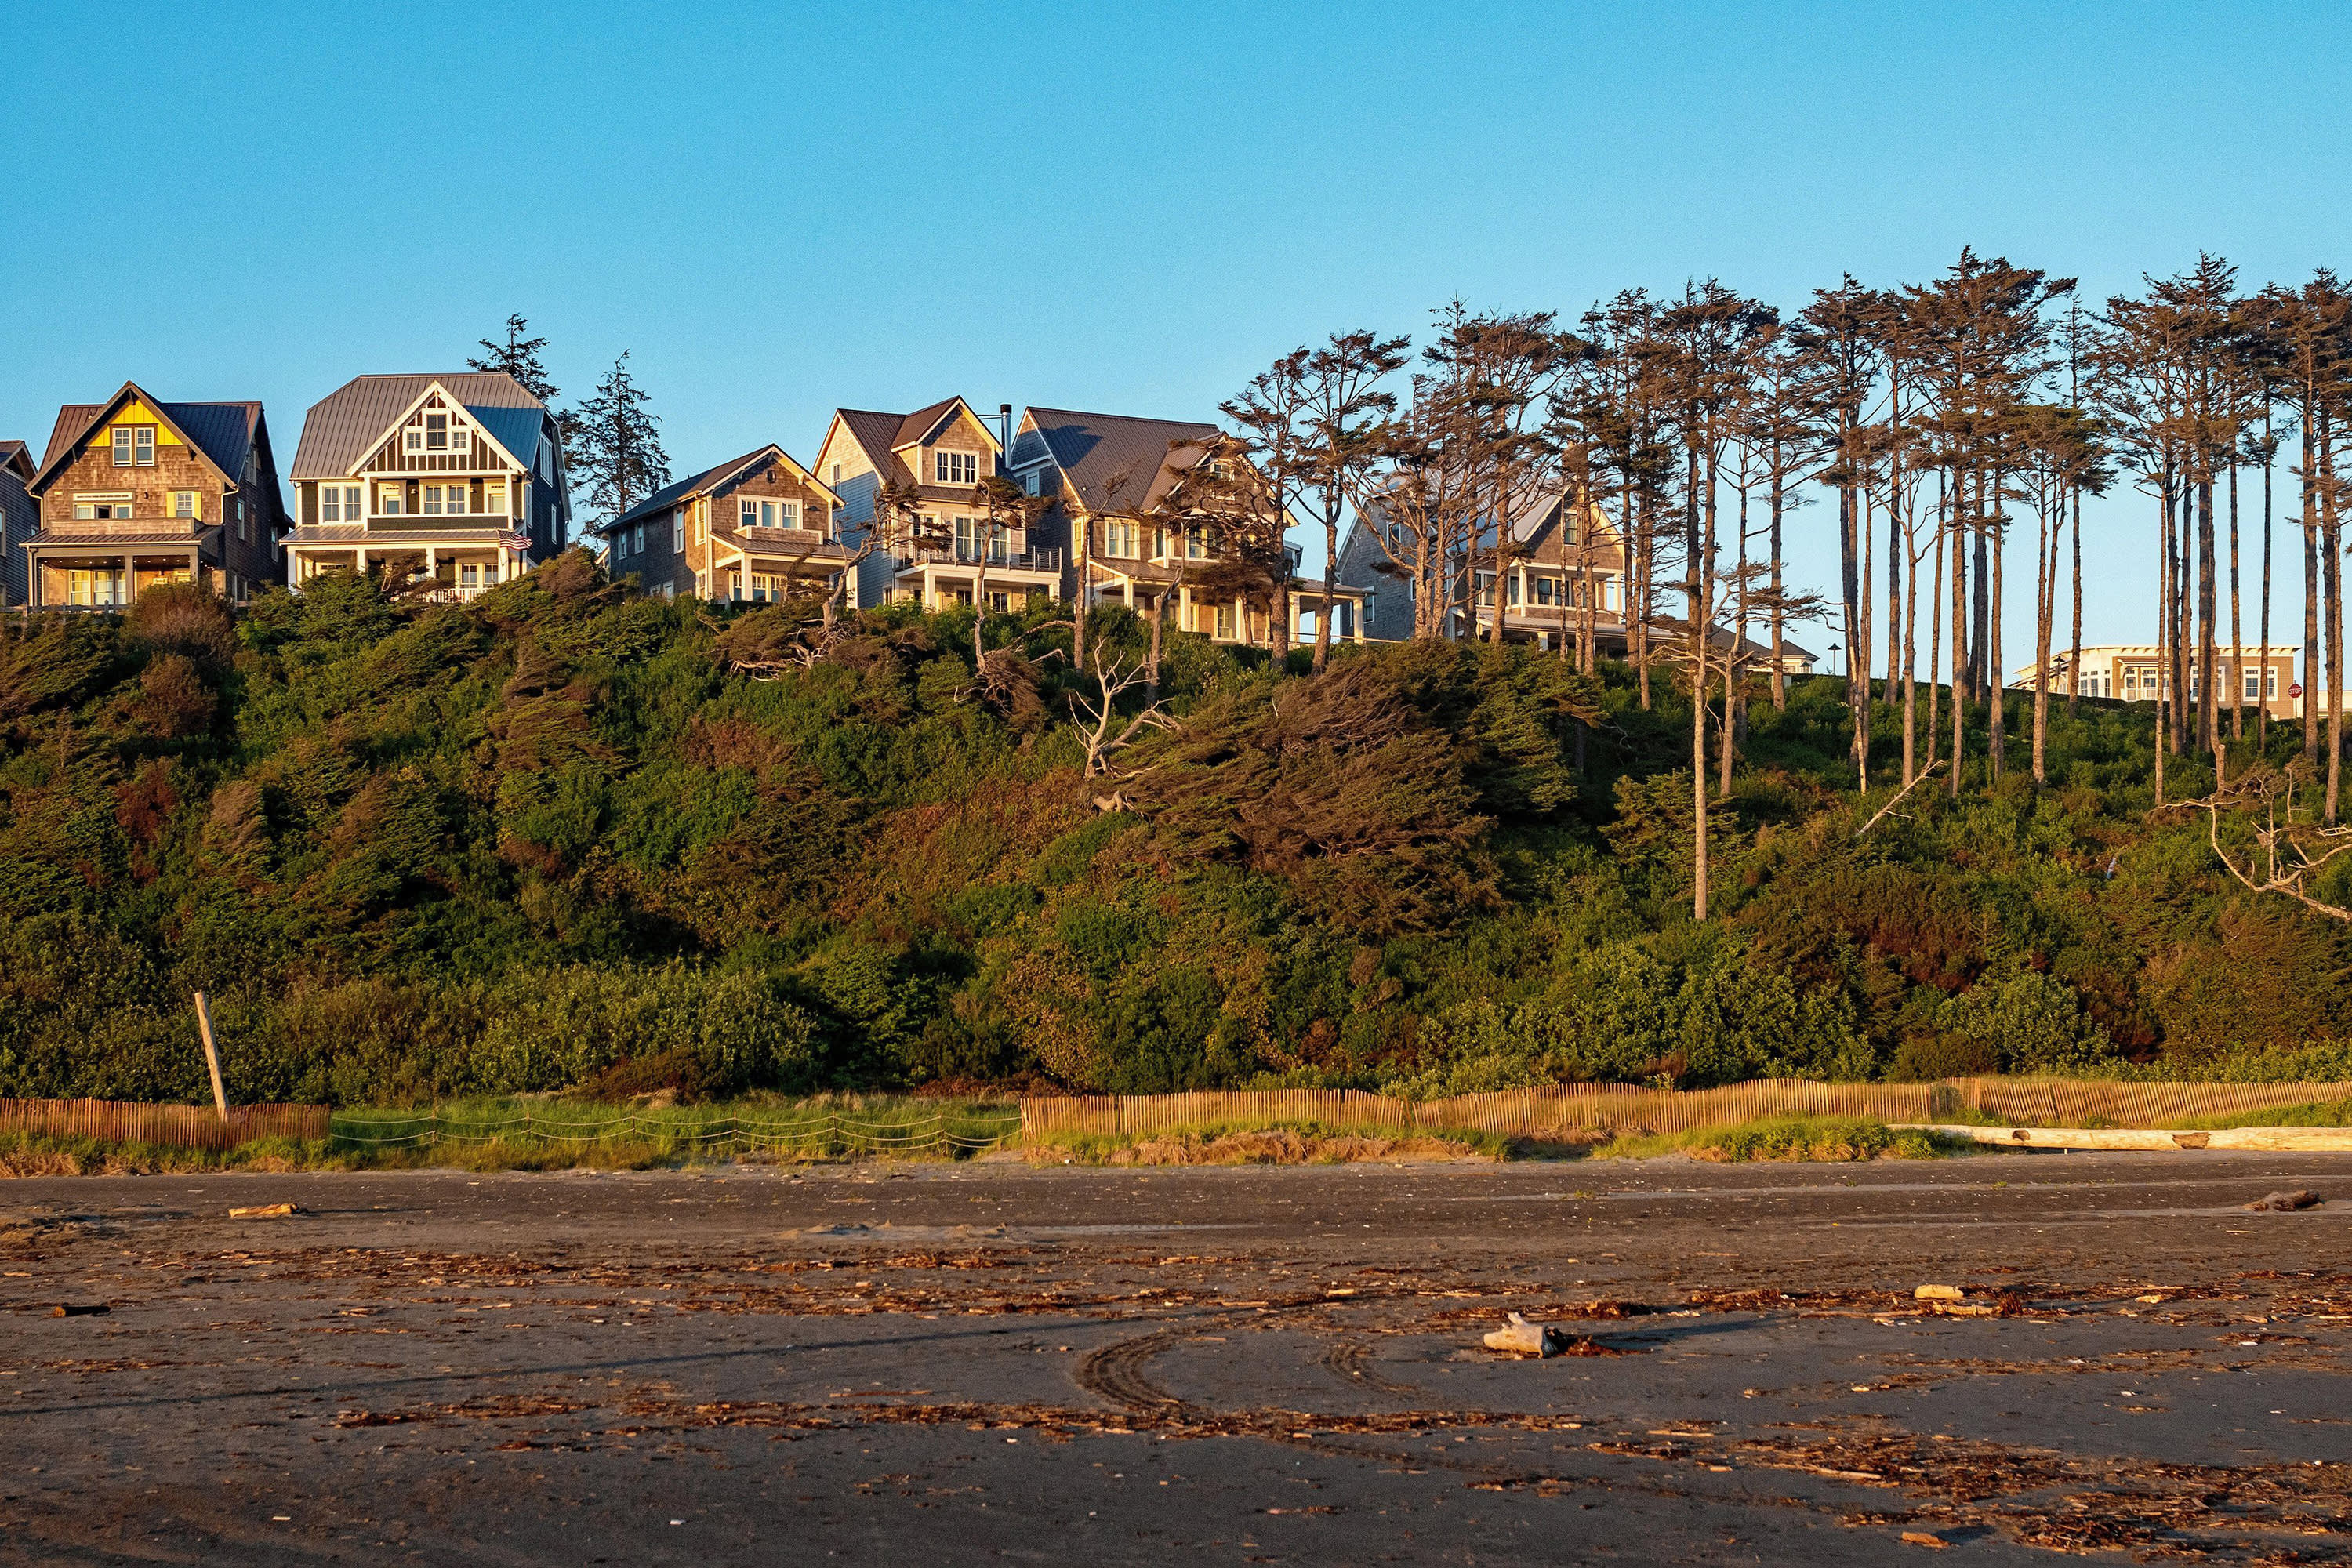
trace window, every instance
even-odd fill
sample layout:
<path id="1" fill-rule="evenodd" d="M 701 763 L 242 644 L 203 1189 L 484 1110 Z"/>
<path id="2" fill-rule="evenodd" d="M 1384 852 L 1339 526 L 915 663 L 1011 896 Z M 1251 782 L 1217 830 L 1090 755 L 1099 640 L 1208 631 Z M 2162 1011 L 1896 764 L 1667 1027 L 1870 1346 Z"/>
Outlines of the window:
<path id="1" fill-rule="evenodd" d="M 634 527 L 631 551 L 632 554 L 642 554 L 646 547 L 645 527 L 642 522 Z"/>
<path id="2" fill-rule="evenodd" d="M 111 427 L 112 466 L 119 468 L 154 466 L 156 427 L 152 426 L 118 426 Z"/>
<path id="3" fill-rule="evenodd" d="M 977 479 L 977 457 L 975 453 L 935 450 L 933 454 L 934 465 L 934 482 L 944 485 L 962 485 L 975 483 Z"/>
<path id="4" fill-rule="evenodd" d="M 482 579 L 482 568 L 478 563 L 468 562 L 459 563 L 457 569 L 457 584 L 461 590 L 470 591 L 480 587 Z"/>
<path id="5" fill-rule="evenodd" d="M 780 602 L 782 598 L 782 579 L 779 574 L 755 574 L 751 575 L 751 597 L 755 601 L 766 603 Z"/>
<path id="6" fill-rule="evenodd" d="M 1110 519 L 1104 522 L 1105 554 L 1108 556 L 1131 558 L 1136 554 L 1137 531 L 1135 522 L 1129 519 Z"/>
<path id="7" fill-rule="evenodd" d="M 482 511 L 487 514 L 502 517 L 509 516 L 507 483 L 501 479 L 484 483 Z"/>
<path id="8" fill-rule="evenodd" d="M 795 528 L 799 526 L 798 503 L 791 500 L 758 500 L 745 499 L 740 503 L 741 527 Z"/>
<path id="9" fill-rule="evenodd" d="M 837 461 L 830 465 L 830 483 L 837 487 L 843 479 L 843 465 Z"/>
<path id="10" fill-rule="evenodd" d="M 1042 494 L 1042 474 L 1040 470 L 1032 469 L 1024 477 L 1024 489 L 1028 495 L 1034 497 Z"/>
<path id="11" fill-rule="evenodd" d="M 954 520 L 955 556 L 959 562 L 971 562 L 976 560 L 977 536 L 975 527 L 977 520 L 970 516 L 956 516 Z"/>
<path id="12" fill-rule="evenodd" d="M 133 514 L 131 495 L 126 493 L 94 493 L 75 496 L 74 500 L 74 516 L 76 520 L 130 520 Z"/>
<path id="13" fill-rule="evenodd" d="M 448 429 L 450 417 L 446 414 L 426 413 L 424 417 L 425 448 L 429 451 L 440 451 L 448 449 L 449 442 Z"/>
<path id="14" fill-rule="evenodd" d="M 2265 689 L 2264 695 L 2267 700 L 2276 700 L 2278 681 L 2277 672 L 2274 668 L 2267 671 L 2264 679 Z"/>
<path id="15" fill-rule="evenodd" d="M 1537 577 L 1533 583 L 1534 602 L 1539 606 L 1549 606 L 1559 602 L 1557 586 L 1557 580 L 1549 577 Z"/>
<path id="16" fill-rule="evenodd" d="M 992 613 L 1010 613 L 1010 600 L 1008 592 L 991 590 L 986 596 L 988 609 Z"/>
<path id="17" fill-rule="evenodd" d="M 2243 674 L 2243 697 L 2246 701 L 2261 700 L 2261 672 L 2254 669 L 2246 669 Z"/>
<path id="18" fill-rule="evenodd" d="M 404 500 L 404 487 L 395 484 L 379 486 L 377 511 L 378 516 L 397 516 L 403 514 Z"/>
<path id="19" fill-rule="evenodd" d="M 673 511 L 672 548 L 674 552 L 682 552 L 686 542 L 686 515 L 684 507 Z"/>
<path id="20" fill-rule="evenodd" d="M 1506 579 L 1507 586 L 1507 604 L 1513 606 L 1518 605 L 1521 601 L 1521 584 L 1519 574 L 1512 574 Z"/>
<path id="21" fill-rule="evenodd" d="M 1480 606 L 1490 607 L 1495 605 L 1495 574 L 1490 572 L 1481 571 L 1476 574 L 1475 603 Z"/>
<path id="22" fill-rule="evenodd" d="M 444 487 L 437 485 L 427 485 L 423 488 L 423 497 L 422 512 L 430 515 L 440 514 L 443 510 Z"/>
<path id="23" fill-rule="evenodd" d="M 110 569 L 68 569 L 68 604 L 79 606 L 114 606 L 124 603 L 122 572 Z"/>
<path id="24" fill-rule="evenodd" d="M 1214 637 L 1220 639 L 1232 640 L 1234 636 L 1234 610 L 1231 605 L 1220 605 L 1215 608 Z"/>

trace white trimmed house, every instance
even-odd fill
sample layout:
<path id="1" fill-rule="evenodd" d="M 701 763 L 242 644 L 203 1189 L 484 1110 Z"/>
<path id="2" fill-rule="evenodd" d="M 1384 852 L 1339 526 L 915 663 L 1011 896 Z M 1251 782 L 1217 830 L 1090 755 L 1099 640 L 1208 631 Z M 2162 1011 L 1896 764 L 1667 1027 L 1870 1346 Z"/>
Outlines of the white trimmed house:
<path id="1" fill-rule="evenodd" d="M 384 571 L 388 582 L 430 577 L 448 597 L 467 598 L 559 553 L 567 542 L 571 510 L 555 417 L 541 401 L 503 372 L 362 375 L 310 407 L 290 475 L 296 489 L 296 525 L 286 542 L 288 583 L 297 590 L 321 573 Z"/>
<path id="2" fill-rule="evenodd" d="M 842 499 L 842 539 L 854 545 L 878 527 L 886 536 L 858 570 L 855 603 L 860 607 L 908 600 L 932 610 L 973 603 L 975 592 L 985 593 L 993 611 L 1017 610 L 1029 597 L 1064 598 L 1068 591 L 1066 541 L 1046 517 L 1029 529 L 991 523 L 974 492 L 982 479 L 1003 472 L 1003 437 L 961 396 L 951 396 L 908 415 L 838 408 L 818 449 L 817 472 Z M 884 512 L 883 493 L 893 487 L 914 500 L 921 522 L 911 530 Z M 1000 422 L 1009 422 L 1011 408 L 1000 405 Z"/>

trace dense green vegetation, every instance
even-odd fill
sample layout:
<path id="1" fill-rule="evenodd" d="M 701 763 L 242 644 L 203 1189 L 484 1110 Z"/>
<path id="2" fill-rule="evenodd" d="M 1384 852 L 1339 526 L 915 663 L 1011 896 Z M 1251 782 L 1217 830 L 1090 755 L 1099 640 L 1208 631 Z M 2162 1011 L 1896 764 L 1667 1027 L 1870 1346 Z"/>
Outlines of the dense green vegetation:
<path id="1" fill-rule="evenodd" d="M 1443 643 L 1349 651 L 1319 680 L 1192 637 L 1170 639 L 1163 693 L 1181 726 L 1145 736 L 1108 779 L 1084 779 L 1065 630 L 1046 612 L 990 619 L 988 640 L 1046 657 L 976 689 L 969 616 L 871 616 L 820 662 L 759 680 L 728 668 L 782 641 L 785 613 L 645 599 L 574 555 L 466 605 L 404 605 L 361 579 L 268 596 L 233 621 L 211 602 L 160 591 L 125 616 L 50 616 L 0 634 L 0 1094 L 203 1099 L 190 992 L 207 990 L 237 1097 L 361 1103 L 576 1088 L 607 1097 L 670 1086 L 688 1095 L 1040 1082 L 1112 1091 L 1286 1082 L 1445 1092 L 1581 1077 L 1705 1085 L 1765 1073 L 1863 1079 L 1998 1068 L 2342 1077 L 2352 943 L 2339 923 L 2235 889 L 2212 862 L 2201 821 L 2150 820 L 2148 719 L 2105 702 L 2053 721 L 2053 786 L 1972 773 L 1958 804 L 1920 789 L 1867 835 L 1846 774 L 1842 679 L 1798 682 L 1786 713 L 1756 700 L 1736 789 L 1715 815 L 1716 919 L 1689 920 L 1688 709 L 1663 678 L 1650 712 L 1619 668 L 1592 683 L 1531 650 Z M 1108 609 L 1089 628 L 1139 657 L 1147 629 Z M 2197 792 L 2196 763 L 2173 762 L 2173 793 Z"/>

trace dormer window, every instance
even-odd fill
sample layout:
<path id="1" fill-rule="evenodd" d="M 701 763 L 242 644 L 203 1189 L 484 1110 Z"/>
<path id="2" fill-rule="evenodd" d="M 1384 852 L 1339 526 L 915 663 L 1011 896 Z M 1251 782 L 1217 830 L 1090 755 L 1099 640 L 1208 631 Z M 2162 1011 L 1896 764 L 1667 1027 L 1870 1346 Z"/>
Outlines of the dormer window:
<path id="1" fill-rule="evenodd" d="M 119 425 L 111 427 L 112 466 L 117 468 L 154 466 L 156 426 Z"/>
<path id="2" fill-rule="evenodd" d="M 977 454 L 967 451 L 934 450 L 933 455 L 934 482 L 942 485 L 971 485 L 977 481 Z"/>

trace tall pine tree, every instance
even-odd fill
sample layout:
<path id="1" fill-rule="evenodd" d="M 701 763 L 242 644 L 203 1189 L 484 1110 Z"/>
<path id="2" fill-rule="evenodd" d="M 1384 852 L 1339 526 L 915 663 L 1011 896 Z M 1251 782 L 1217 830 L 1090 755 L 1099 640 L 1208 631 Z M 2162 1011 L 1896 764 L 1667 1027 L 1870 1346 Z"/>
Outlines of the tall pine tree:
<path id="1" fill-rule="evenodd" d="M 596 385 L 595 394 L 577 409 L 578 426 L 570 456 L 571 467 L 600 523 L 615 519 L 669 480 L 670 470 L 658 432 L 659 419 L 648 411 L 649 395 L 634 381 L 625 350 Z"/>

